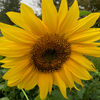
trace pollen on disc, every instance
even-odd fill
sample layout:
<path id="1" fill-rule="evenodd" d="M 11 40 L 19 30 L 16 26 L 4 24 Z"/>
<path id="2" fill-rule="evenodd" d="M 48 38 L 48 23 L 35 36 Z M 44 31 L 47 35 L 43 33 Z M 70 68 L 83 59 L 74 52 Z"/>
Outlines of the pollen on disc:
<path id="1" fill-rule="evenodd" d="M 70 45 L 67 40 L 68 39 L 64 39 L 64 36 L 60 36 L 57 34 L 51 35 L 53 34 L 49 35 L 51 34 L 47 34 L 45 35 L 37 40 L 38 41 L 34 44 L 32 52 L 31 51 L 32 57 L 32 62 L 33 62 L 35 66 L 35 70 L 36 69 L 40 71 L 45 73 L 48 72 L 52 72 L 60 69 L 61 68 L 63 63 L 67 60 L 68 60 L 71 53 L 71 49 Z"/>

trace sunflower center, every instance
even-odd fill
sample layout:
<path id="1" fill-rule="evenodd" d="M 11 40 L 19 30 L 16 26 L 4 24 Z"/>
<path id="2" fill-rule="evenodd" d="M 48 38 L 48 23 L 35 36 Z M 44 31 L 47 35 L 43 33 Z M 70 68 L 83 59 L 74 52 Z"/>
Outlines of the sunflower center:
<path id="1" fill-rule="evenodd" d="M 62 64 L 68 59 L 71 53 L 71 49 L 70 45 L 67 41 L 67 39 L 64 39 L 64 36 L 60 36 L 57 34 L 51 35 L 53 34 L 49 35 L 51 34 L 47 34 L 45 35 L 37 40 L 38 41 L 34 44 L 33 49 L 31 53 L 32 53 L 32 62 L 34 63 L 35 69 L 39 70 L 37 71 L 46 72 L 44 73 L 48 72 L 52 72 L 60 69 L 61 67 L 62 69 Z"/>
<path id="2" fill-rule="evenodd" d="M 58 55 L 54 48 L 50 48 L 52 49 L 48 49 L 41 55 L 43 56 L 41 56 L 44 61 L 47 62 L 51 63 L 54 59 L 56 59 Z"/>

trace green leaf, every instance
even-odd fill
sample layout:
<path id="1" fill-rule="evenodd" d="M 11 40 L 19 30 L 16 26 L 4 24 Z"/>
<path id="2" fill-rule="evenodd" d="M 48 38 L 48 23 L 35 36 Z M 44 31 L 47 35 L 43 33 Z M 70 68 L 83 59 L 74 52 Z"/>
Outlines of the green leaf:
<path id="1" fill-rule="evenodd" d="M 4 86 L 2 90 L 5 91 L 7 91 L 11 88 L 7 86 L 7 81 L 6 79 Z"/>
<path id="2" fill-rule="evenodd" d="M 3 71 L 0 71 L 0 80 L 2 77 L 1 72 Z"/>
<path id="3" fill-rule="evenodd" d="M 20 92 L 21 99 L 25 98 L 24 97 L 24 96 L 23 92 Z"/>
<path id="4" fill-rule="evenodd" d="M 75 98 L 73 96 L 69 94 L 68 96 L 68 100 L 73 100 L 73 97 L 74 99 L 75 100 Z"/>
<path id="5" fill-rule="evenodd" d="M 69 100 L 65 98 L 64 98 L 61 93 L 60 90 L 56 89 L 55 88 L 53 92 L 52 90 L 52 93 L 48 95 L 49 100 Z M 67 95 L 67 94 L 66 93 L 66 95 Z"/>
<path id="6" fill-rule="evenodd" d="M 17 25 L 12 25 L 19 28 L 22 28 Z"/>
<path id="7" fill-rule="evenodd" d="M 7 72 L 7 69 L 1 69 L 0 72 L 2 76 Z"/>
<path id="8" fill-rule="evenodd" d="M 4 36 L 2 35 L 0 31 L 0 37 Z"/>
<path id="9" fill-rule="evenodd" d="M 0 55 L 0 60 L 4 59 L 2 58 L 4 57 Z M 0 64 L 1 64 L 1 63 L 0 62 Z"/>
<path id="10" fill-rule="evenodd" d="M 41 100 L 39 95 L 33 100 Z"/>
<path id="11" fill-rule="evenodd" d="M 96 96 L 99 98 L 100 98 L 100 96 Z"/>
<path id="12" fill-rule="evenodd" d="M 80 99 L 84 98 L 83 97 L 83 93 L 84 94 L 86 89 L 84 88 L 83 88 L 79 91 L 77 91 L 77 93 Z"/>
<path id="13" fill-rule="evenodd" d="M 39 95 L 33 100 L 41 100 Z M 47 96 L 44 100 L 49 100 Z"/>
<path id="14" fill-rule="evenodd" d="M 9 98 L 8 97 L 4 97 L 0 99 L 1 100 L 9 100 Z"/>
<path id="15" fill-rule="evenodd" d="M 29 90 L 25 90 L 25 92 L 29 94 Z"/>
<path id="16" fill-rule="evenodd" d="M 83 16 L 91 14 L 91 12 L 87 11 L 80 11 L 80 15 L 78 16 Z"/>
<path id="17" fill-rule="evenodd" d="M 0 55 L 0 60 L 4 59 L 2 58 L 4 57 Z"/>
<path id="18" fill-rule="evenodd" d="M 0 70 L 0 78 L 2 78 L 3 74 L 2 70 Z"/>
<path id="19" fill-rule="evenodd" d="M 0 89 L 3 89 L 4 88 L 4 84 L 0 84 Z"/>

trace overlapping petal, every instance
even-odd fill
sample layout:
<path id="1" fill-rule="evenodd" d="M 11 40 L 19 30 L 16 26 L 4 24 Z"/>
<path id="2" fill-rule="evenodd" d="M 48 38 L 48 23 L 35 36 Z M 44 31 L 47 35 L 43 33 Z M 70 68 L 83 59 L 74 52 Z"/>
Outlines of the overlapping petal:
<path id="1" fill-rule="evenodd" d="M 22 3 L 21 4 L 21 15 L 26 25 L 31 29 L 32 33 L 39 36 L 43 36 L 45 34 L 47 29 L 46 28 L 46 27 L 42 21 L 38 18 L 36 16 L 34 13 L 34 11 L 32 10 L 33 9 L 28 6 Z"/>
<path id="2" fill-rule="evenodd" d="M 41 99 L 45 99 L 49 90 L 50 92 L 52 89 L 53 80 L 52 75 L 51 73 L 40 73 L 39 76 L 38 80 L 38 84 L 40 91 L 40 97 Z"/>
<path id="3" fill-rule="evenodd" d="M 15 79 L 15 80 L 14 79 L 12 79 L 8 81 L 8 84 L 9 86 L 14 86 L 17 85 L 19 89 L 22 89 L 27 87 L 25 87 L 25 84 L 29 84 L 31 81 L 25 81 L 28 80 L 32 76 L 32 78 L 35 77 L 35 75 L 33 76 L 33 75 L 35 71 L 34 71 L 33 65 L 30 65 L 27 67 L 27 70 L 24 71 L 24 73 L 23 72 L 21 76 L 20 75 L 18 79 Z M 33 86 L 32 88 L 35 86 L 33 84 L 35 83 L 35 80 L 34 80 L 34 83 L 32 83 Z M 35 84 L 36 85 L 37 83 Z M 19 85 L 19 84 L 21 84 Z M 13 80 L 14 80 L 14 81 Z M 16 80 L 17 80 L 17 81 Z M 29 88 L 29 87 L 28 87 Z"/>
<path id="4" fill-rule="evenodd" d="M 70 57 L 70 58 L 76 62 L 78 64 L 84 68 L 90 71 L 96 71 L 94 68 L 94 64 L 86 58 L 80 54 L 74 52 L 73 51 Z"/>
<path id="5" fill-rule="evenodd" d="M 70 70 L 69 71 L 68 66 L 65 62 L 65 64 L 63 64 L 63 69 L 64 67 L 65 74 L 69 81 L 73 86 L 74 87 L 78 90 L 79 89 L 75 86 L 73 78 L 72 78 Z"/>
<path id="6" fill-rule="evenodd" d="M 66 60 L 66 65 L 69 67 L 67 67 L 71 72 L 72 73 L 77 77 L 84 80 L 90 80 L 92 78 L 89 73 L 86 69 L 82 67 L 77 63 L 71 59 L 70 58 L 67 62 Z"/>
<path id="7" fill-rule="evenodd" d="M 0 24 L 1 31 L 5 38 L 6 37 L 8 40 L 13 41 L 19 43 L 34 43 L 35 42 L 37 37 L 33 34 L 33 35 L 24 30 L 20 28 L 9 25 L 1 23 Z"/>
<path id="8" fill-rule="evenodd" d="M 23 83 L 18 85 L 23 85 L 20 87 L 23 87 L 27 90 L 29 90 L 33 88 L 38 84 L 38 80 L 39 72 L 37 70 L 33 69 L 32 72 L 29 77 L 27 76 L 28 77 L 25 81 L 25 83 L 21 82 Z M 33 64 L 32 66 L 34 66 Z"/>
<path id="9" fill-rule="evenodd" d="M 20 27 L 29 32 L 32 34 L 32 33 L 29 26 L 26 24 L 25 23 L 22 17 L 21 13 L 13 12 L 11 11 L 6 13 L 8 17 L 9 17 L 11 21 Z"/>
<path id="10" fill-rule="evenodd" d="M 63 67 L 59 72 L 58 72 L 61 79 L 65 82 L 67 88 L 68 87 L 71 89 L 73 87 L 73 83 L 72 85 L 68 79 L 68 77 L 67 77 L 65 72 Z M 57 84 L 56 83 L 56 85 L 57 85 Z"/>
<path id="11" fill-rule="evenodd" d="M 59 7 L 58 16 L 58 30 L 59 28 L 59 27 L 61 23 L 64 19 L 68 11 L 68 9 L 67 0 L 61 0 L 60 9 Z"/>
<path id="12" fill-rule="evenodd" d="M 54 5 L 53 0 L 42 0 L 42 20 L 46 26 L 50 29 L 51 33 L 55 34 L 56 33 L 57 23 L 57 11 L 55 6 Z"/>
<path id="13" fill-rule="evenodd" d="M 59 33 L 62 34 L 66 34 L 66 36 L 69 36 L 71 34 L 67 32 L 70 31 L 75 25 L 76 27 L 76 24 L 78 20 L 79 16 L 79 10 L 77 2 L 77 0 L 75 0 L 73 4 L 70 8 L 64 19 L 61 24 L 59 29 Z"/>
<path id="14" fill-rule="evenodd" d="M 13 42 L 9 40 L 4 37 L 0 37 L 0 44 L 3 43 L 8 43 L 6 42 L 12 43 L 13 43 Z"/>
<path id="15" fill-rule="evenodd" d="M 71 35 L 72 35 L 86 30 L 92 27 L 100 16 L 100 13 L 92 13 L 87 16 L 77 21 L 77 24 L 67 33 Z M 65 37 L 68 38 L 68 36 L 69 35 L 65 34 Z"/>
<path id="16" fill-rule="evenodd" d="M 23 56 L 29 54 L 30 54 L 30 52 L 32 49 L 32 45 L 28 44 L 24 44 L 10 43 L 3 43 L 1 44 L 0 45 L 0 55 L 2 55 L 10 57 L 18 57 Z M 17 48 L 16 49 L 16 47 L 17 47 Z"/>
<path id="17" fill-rule="evenodd" d="M 72 44 L 71 47 L 74 52 L 79 53 L 86 55 L 97 57 L 100 57 L 100 48 L 94 45 L 90 45 L 84 44 L 80 45 L 82 44 Z"/>
<path id="18" fill-rule="evenodd" d="M 64 82 L 60 77 L 58 73 L 59 72 L 54 72 L 53 75 L 54 79 L 59 87 L 61 92 L 63 96 L 67 99 L 66 92 L 66 86 Z"/>
<path id="19" fill-rule="evenodd" d="M 6 64 L 16 63 L 16 61 L 19 62 L 25 59 L 30 59 L 31 58 L 31 54 L 27 54 L 29 55 L 25 55 L 20 57 L 8 57 L 8 56 L 5 58 L 1 60 L 0 61 L 2 63 L 8 63 Z"/>
<path id="20" fill-rule="evenodd" d="M 87 43 L 85 42 L 90 43 L 92 43 L 90 42 L 96 41 L 100 39 L 100 28 L 90 28 L 90 29 L 80 32 L 77 33 L 72 35 L 68 38 L 68 41 L 71 43 L 81 43 L 79 42 L 83 43 Z"/>
<path id="21" fill-rule="evenodd" d="M 7 85 L 11 87 L 15 86 L 20 83 L 20 80 L 19 79 L 16 79 L 12 80 L 8 80 Z"/>
<path id="22" fill-rule="evenodd" d="M 8 71 L 6 73 L 3 77 L 5 79 L 13 79 L 13 81 L 15 77 L 17 79 L 18 78 L 19 79 L 24 73 L 28 68 L 30 61 L 29 63 L 29 59 L 25 59 L 25 60 L 18 62 L 20 63 L 14 64 L 12 65 L 15 66 Z"/>
<path id="23" fill-rule="evenodd" d="M 32 75 L 33 72 L 34 74 L 34 70 L 33 65 L 29 65 L 31 66 L 28 66 L 28 68 L 24 74 L 20 77 L 20 81 L 22 81 L 18 84 L 17 85 L 19 89 L 21 89 L 25 88 L 25 84 L 28 84 L 29 81 L 26 81 L 26 78 L 28 80 Z"/>
<path id="24" fill-rule="evenodd" d="M 71 72 L 72 77 L 75 82 L 79 84 L 83 87 L 84 86 L 81 81 L 81 79 L 77 77 L 72 73 Z"/>
<path id="25" fill-rule="evenodd" d="M 25 56 L 17 57 L 7 57 L 1 60 L 0 61 L 0 62 L 5 64 L 1 65 L 1 67 L 6 68 L 13 68 L 15 66 L 13 65 L 19 64 L 20 67 L 20 63 L 23 62 L 25 61 L 23 60 L 29 60 L 30 62 L 31 58 L 31 55 L 23 55 Z"/>

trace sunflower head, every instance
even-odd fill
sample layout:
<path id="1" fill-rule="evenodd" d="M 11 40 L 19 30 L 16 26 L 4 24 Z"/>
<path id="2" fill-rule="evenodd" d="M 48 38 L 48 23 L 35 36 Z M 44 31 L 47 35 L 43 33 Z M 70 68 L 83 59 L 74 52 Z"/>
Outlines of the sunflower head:
<path id="1" fill-rule="evenodd" d="M 20 28 L 5 24 L 1 23 L 0 24 L 0 28 L 3 35 L 3 37 L 0 37 L 0 55 L 6 56 L 6 58 L 0 61 L 0 62 L 5 63 L 1 66 L 4 68 L 10 68 L 3 77 L 4 79 L 8 80 L 8 86 L 16 86 L 20 89 L 24 89 L 29 90 L 33 88 L 37 85 L 39 86 L 40 92 L 40 97 L 41 99 L 45 99 L 49 91 L 49 93 L 51 93 L 53 84 L 58 86 L 62 94 L 65 98 L 67 98 L 66 93 L 66 88 L 70 88 L 74 87 L 78 90 L 74 83 L 76 82 L 82 86 L 83 86 L 81 79 L 84 80 L 89 80 L 92 78 L 88 71 L 95 71 L 93 63 L 83 56 L 83 55 L 87 55 L 96 57 L 100 57 L 100 48 L 98 47 L 100 43 L 93 42 L 97 40 L 98 40 L 100 36 L 100 28 L 91 28 L 99 17 L 100 13 L 93 13 L 85 17 L 86 18 L 79 19 L 79 10 L 77 2 L 77 0 L 75 0 L 69 10 L 68 9 L 66 0 L 61 0 L 59 11 L 57 12 L 56 8 L 53 2 L 53 0 L 42 0 L 42 20 L 36 17 L 33 10 L 25 4 L 21 3 L 20 13 L 12 12 L 7 12 L 8 17 L 10 18 L 12 22 L 22 28 Z"/>
<path id="2" fill-rule="evenodd" d="M 64 36 L 59 36 L 58 34 L 50 35 L 52 34 L 47 34 L 45 35 L 43 36 L 45 37 L 42 37 L 39 39 L 38 40 L 35 44 L 33 48 L 35 48 L 32 51 L 32 59 L 35 65 L 35 68 L 40 71 L 45 73 L 45 72 L 47 73 L 59 70 L 62 66 L 63 63 L 69 58 L 71 51 L 70 45 L 67 41 L 67 39 L 64 39 Z"/>

